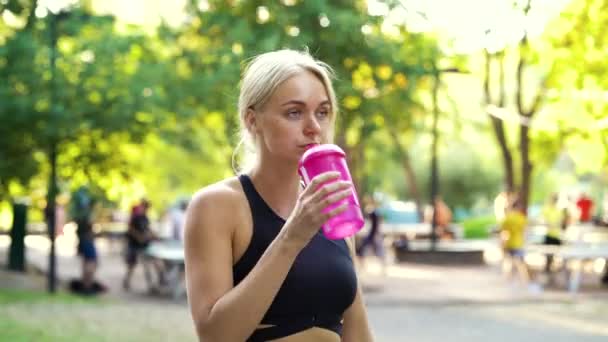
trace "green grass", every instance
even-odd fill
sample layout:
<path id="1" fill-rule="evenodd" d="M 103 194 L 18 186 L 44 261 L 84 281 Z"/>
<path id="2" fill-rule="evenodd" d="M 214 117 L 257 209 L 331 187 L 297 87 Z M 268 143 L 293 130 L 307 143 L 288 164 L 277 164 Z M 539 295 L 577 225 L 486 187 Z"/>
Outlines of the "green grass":
<path id="1" fill-rule="evenodd" d="M 0 341 L 23 342 L 35 341 L 38 342 L 51 342 L 60 341 L 65 342 L 90 341 L 94 342 L 99 341 L 109 341 L 109 339 L 98 335 L 93 334 L 77 326 L 72 326 L 56 327 L 54 322 L 50 321 L 44 322 L 38 322 L 19 320 L 12 318 L 3 317 L 0 321 Z"/>
<path id="2" fill-rule="evenodd" d="M 488 238 L 490 234 L 491 229 L 496 225 L 496 220 L 494 216 L 482 216 L 478 217 L 475 217 L 465 220 L 461 223 L 464 231 L 464 237 L 467 239 L 481 239 Z"/>
<path id="3" fill-rule="evenodd" d="M 52 295 L 42 292 L 19 290 L 0 289 L 0 342 L 9 341 L 40 341 L 44 342 L 57 341 L 90 341 L 94 342 L 103 341 L 145 341 L 149 342 L 176 341 L 196 341 L 196 335 L 194 331 L 187 306 L 179 304 L 172 304 L 161 302 L 123 302 L 119 300 L 101 297 L 82 297 L 63 292 Z"/>
<path id="4" fill-rule="evenodd" d="M 68 325 L 59 323 L 62 319 L 57 315 L 53 315 L 53 308 L 62 307 L 94 306 L 98 306 L 103 302 L 96 298 L 86 298 L 62 292 L 58 292 L 52 295 L 45 292 L 41 292 L 9 289 L 0 289 L 0 332 L 0 342 L 7 341 L 16 342 L 35 341 L 47 342 L 56 341 L 105 341 L 109 339 L 87 330 L 87 328 L 77 324 Z M 40 311 L 46 311 L 49 313 L 41 316 L 45 319 L 41 319 Z"/>
<path id="5" fill-rule="evenodd" d="M 10 289 L 0 289 L 0 305 L 19 303 L 32 303 L 45 302 L 68 303 L 74 303 L 83 302 L 81 303 L 91 302 L 100 303 L 99 299 L 92 297 L 90 298 L 78 296 L 62 292 L 58 292 L 52 295 L 46 292 L 40 292 Z"/>

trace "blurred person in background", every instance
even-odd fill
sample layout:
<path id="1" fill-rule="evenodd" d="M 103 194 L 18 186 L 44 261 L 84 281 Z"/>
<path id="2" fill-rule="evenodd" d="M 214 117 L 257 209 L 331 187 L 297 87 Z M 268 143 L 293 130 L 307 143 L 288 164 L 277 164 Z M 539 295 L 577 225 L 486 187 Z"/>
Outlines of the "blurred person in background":
<path id="1" fill-rule="evenodd" d="M 150 222 L 148 215 L 148 211 L 150 204 L 147 199 L 142 199 L 140 203 L 134 206 L 131 211 L 131 215 L 128 224 L 128 229 L 126 234 L 127 242 L 125 258 L 127 269 L 123 281 L 123 288 L 130 291 L 133 271 L 138 262 L 138 260 L 142 258 L 143 254 L 151 241 L 158 238 L 151 229 Z M 150 284 L 151 276 L 146 264 L 142 262 L 146 278 Z"/>
<path id="2" fill-rule="evenodd" d="M 93 230 L 93 213 L 95 200 L 86 187 L 81 187 L 73 193 L 71 200 L 71 211 L 70 216 L 75 221 L 77 228 L 78 245 L 77 250 L 82 260 L 82 264 L 81 279 L 73 280 L 70 284 L 71 289 L 75 292 L 83 294 L 94 294 L 106 291 L 106 286 L 95 280 L 95 275 L 98 265 L 98 256 L 96 247 L 94 242 L 95 238 L 95 234 Z"/>
<path id="3" fill-rule="evenodd" d="M 381 261 L 382 274 L 385 275 L 386 271 L 386 263 L 383 236 L 381 228 L 382 217 L 379 212 L 377 202 L 370 196 L 365 196 L 364 201 L 364 208 L 365 214 L 369 220 L 370 224 L 370 230 L 356 249 L 356 253 L 360 262 L 362 270 L 365 268 L 365 253 L 368 248 L 372 248 L 374 255 Z"/>
<path id="4" fill-rule="evenodd" d="M 530 278 L 528 268 L 524 260 L 525 254 L 524 248 L 525 246 L 525 232 L 527 225 L 527 220 L 523 204 L 519 199 L 515 199 L 508 210 L 500 226 L 500 233 L 503 249 L 505 256 L 503 260 L 503 270 L 509 278 L 512 276 L 514 268 L 518 275 L 522 285 L 528 285 Z"/>
<path id="5" fill-rule="evenodd" d="M 452 211 L 442 199 L 439 195 L 435 199 L 434 207 L 437 211 L 436 217 L 437 227 L 437 234 L 440 239 L 454 239 L 455 235 L 450 227 L 452 220 Z"/>
<path id="6" fill-rule="evenodd" d="M 592 218 L 593 208 L 594 204 L 592 199 L 583 192 L 579 197 L 576 202 L 576 206 L 578 209 L 579 214 L 578 217 L 578 221 L 582 223 L 587 223 L 591 222 Z"/>
<path id="7" fill-rule="evenodd" d="M 188 204 L 188 201 L 184 200 L 180 200 L 176 208 L 172 208 L 170 215 L 171 238 L 176 241 L 183 243 L 184 235 L 185 215 Z"/>
<path id="8" fill-rule="evenodd" d="M 549 245 L 562 245 L 562 229 L 565 219 L 564 210 L 558 207 L 559 197 L 557 193 L 553 193 L 549 198 L 542 210 L 542 216 L 547 230 L 544 239 L 544 244 Z M 549 278 L 549 282 L 553 282 L 552 268 L 554 257 L 552 254 L 548 254 L 546 259 L 545 268 L 545 272 Z"/>
<path id="9" fill-rule="evenodd" d="M 434 211 L 437 210 L 436 219 L 436 233 L 438 239 L 453 239 L 455 236 L 455 234 L 450 227 L 452 219 L 452 211 L 442 199 L 440 196 L 436 196 L 434 202 L 430 205 L 426 206 L 424 212 L 424 222 L 432 225 Z M 426 234 L 419 235 L 424 238 L 430 238 L 432 233 Z"/>

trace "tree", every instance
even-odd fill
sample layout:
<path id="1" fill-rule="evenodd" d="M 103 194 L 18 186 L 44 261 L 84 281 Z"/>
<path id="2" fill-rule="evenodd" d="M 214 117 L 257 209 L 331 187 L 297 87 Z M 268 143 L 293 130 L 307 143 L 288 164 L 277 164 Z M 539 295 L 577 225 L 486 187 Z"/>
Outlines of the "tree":
<path id="1" fill-rule="evenodd" d="M 190 103 L 177 95 L 186 93 L 183 88 L 173 90 L 182 80 L 170 76 L 178 74 L 172 56 L 164 56 L 168 47 L 162 42 L 132 26 L 127 33 L 117 33 L 114 18 L 106 16 L 96 16 L 78 7 L 65 9 L 57 26 L 57 45 L 53 44 L 49 36 L 52 15 L 40 19 L 32 14 L 36 6 L 36 1 L 20 1 L 22 11 L 13 13 L 31 21 L 13 31 L 0 48 L 0 73 L 7 82 L 0 84 L 0 116 L 4 124 L 0 129 L 0 152 L 4 158 L 0 163 L 0 196 L 8 197 L 7 186 L 14 180 L 25 186 L 34 175 L 48 171 L 38 151 L 47 154 L 51 140 L 57 144 L 58 175 L 66 180 L 82 173 L 81 181 L 92 181 L 113 169 L 127 169 L 126 160 L 117 145 L 143 142 L 148 135 L 158 134 L 168 141 L 185 146 L 191 143 L 187 129 L 201 125 L 192 125 L 192 120 L 199 120 L 195 105 L 184 110 Z M 55 68 L 50 67 L 52 51 L 56 51 Z M 52 81 L 50 72 L 55 69 Z"/>
<path id="2" fill-rule="evenodd" d="M 544 60 L 550 67 L 544 71 L 536 90 L 532 91 L 526 87 L 529 83 L 524 75 L 525 71 L 535 62 L 539 60 L 539 53 L 533 49 L 530 42 L 529 33 L 525 30 L 517 45 L 517 53 L 515 59 L 516 67 L 515 71 L 514 98 L 516 114 L 519 118 L 517 123 L 518 135 L 519 172 L 516 173 L 511 149 L 508 144 L 506 127 L 498 110 L 504 110 L 506 106 L 506 87 L 504 59 L 508 49 L 491 54 L 488 50 L 484 51 L 485 57 L 484 100 L 500 150 L 503 161 L 505 190 L 516 193 L 521 198 L 524 208 L 528 207 L 533 165 L 530 153 L 531 148 L 530 125 L 535 115 L 539 111 L 545 100 L 548 88 L 547 84 L 555 69 L 555 64 L 551 57 L 543 56 Z M 493 98 L 491 92 L 491 64 L 494 59 L 498 64 L 498 83 L 499 89 L 497 98 Z M 524 17 L 530 12 L 532 2 L 529 0 L 524 3 L 514 2 L 515 9 L 521 11 Z"/>
<path id="3" fill-rule="evenodd" d="M 601 168 L 608 166 L 608 103 L 604 90 L 608 88 L 608 68 L 605 63 L 605 47 L 608 42 L 606 27 L 608 23 L 608 0 L 579 0 L 571 3 L 565 9 L 549 26 L 547 31 L 548 51 L 555 56 L 555 63 L 561 67 L 555 71 L 549 85 L 552 91 L 549 99 L 551 107 L 557 112 L 553 119 L 557 122 L 557 129 L 553 130 L 551 137 L 557 146 L 556 151 L 562 151 L 565 147 L 576 160 L 579 173 L 595 172 Z M 549 133 L 538 138 L 547 140 Z M 564 111 L 563 108 L 571 108 L 575 110 Z"/>
<path id="4" fill-rule="evenodd" d="M 48 164 L 49 176 L 46 214 L 51 242 L 49 291 L 54 292 L 54 219 L 58 172 L 66 175 L 68 171 L 83 170 L 88 175 L 92 169 L 107 170 L 122 162 L 122 157 L 107 143 L 118 140 L 139 142 L 149 133 L 162 126 L 165 119 L 153 110 L 155 102 L 163 97 L 154 94 L 153 85 L 160 84 L 159 59 L 143 34 L 135 33 L 124 35 L 114 32 L 114 18 L 92 15 L 77 7 L 49 13 L 45 18 L 38 18 L 34 13 L 38 7 L 37 1 L 21 1 L 18 6 L 12 1 L 3 11 L 20 10 L 26 24 L 11 33 L 0 51 L 0 74 L 6 81 L 0 87 L 1 104 L 0 119 L 10 132 L 2 137 L 0 155 L 7 156 L 7 163 L 0 164 L 1 196 L 8 197 L 7 188 L 12 180 L 26 186 L 31 177 L 42 170 L 41 165 L 45 160 Z M 35 159 L 36 155 L 44 155 L 46 160 Z M 72 167 L 63 168 L 62 162 Z M 24 150 L 30 153 L 18 154 Z"/>
<path id="5" fill-rule="evenodd" d="M 505 51 L 500 51 L 492 54 L 486 48 L 484 51 L 485 63 L 483 89 L 484 87 L 484 105 L 488 108 L 492 106 L 499 108 L 504 108 L 506 104 L 505 73 L 504 59 Z M 513 157 L 507 138 L 505 131 L 505 124 L 501 118 L 488 112 L 497 142 L 499 146 L 501 156 L 503 161 L 504 179 L 504 184 L 505 190 L 509 193 L 515 192 L 516 187 L 515 183 Z M 492 74 L 491 70 L 492 64 L 498 64 L 498 80 L 499 90 L 497 96 L 493 96 L 491 90 L 492 78 Z"/>

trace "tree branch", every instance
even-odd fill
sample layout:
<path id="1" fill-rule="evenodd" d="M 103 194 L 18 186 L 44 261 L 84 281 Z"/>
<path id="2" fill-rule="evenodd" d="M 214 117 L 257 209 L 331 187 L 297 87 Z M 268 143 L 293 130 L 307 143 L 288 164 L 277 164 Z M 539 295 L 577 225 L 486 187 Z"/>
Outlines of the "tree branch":
<path id="1" fill-rule="evenodd" d="M 520 114 L 524 115 L 525 111 L 523 107 L 523 70 L 525 65 L 524 56 L 524 52 L 527 47 L 527 35 L 525 35 L 519 45 L 519 54 L 517 67 L 516 72 L 516 101 L 517 109 Z"/>
<path id="2" fill-rule="evenodd" d="M 484 101 L 486 106 L 490 104 L 491 103 L 490 82 L 490 64 L 491 56 L 489 52 L 485 49 L 484 48 L 485 66 L 485 75 L 483 83 L 484 97 Z"/>
<path id="3" fill-rule="evenodd" d="M 497 54 L 499 61 L 499 79 L 500 85 L 499 83 L 500 91 L 499 96 L 498 105 L 500 108 L 504 108 L 506 100 L 506 89 L 505 78 L 504 61 L 504 57 L 505 53 L 504 50 L 500 52 Z"/>
<path id="4" fill-rule="evenodd" d="M 535 113 L 537 112 L 542 102 L 544 101 L 547 89 L 547 86 L 548 80 L 552 71 L 550 71 L 543 79 L 540 86 L 539 90 L 538 90 L 531 106 L 528 111 L 529 112 L 521 112 L 521 114 L 527 117 L 531 117 Z"/>
<path id="5" fill-rule="evenodd" d="M 29 11 L 26 22 L 25 29 L 26 30 L 31 30 L 33 27 L 36 21 L 36 17 L 35 13 L 36 7 L 37 9 L 38 0 L 33 0 L 29 9 Z"/>

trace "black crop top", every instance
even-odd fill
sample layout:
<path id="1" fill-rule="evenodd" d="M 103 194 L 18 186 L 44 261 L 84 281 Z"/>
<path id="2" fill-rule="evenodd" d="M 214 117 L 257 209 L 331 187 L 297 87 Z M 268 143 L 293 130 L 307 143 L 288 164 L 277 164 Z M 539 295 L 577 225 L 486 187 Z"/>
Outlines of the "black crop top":
<path id="1" fill-rule="evenodd" d="M 343 313 L 354 301 L 357 288 L 357 279 L 348 246 L 344 240 L 328 240 L 320 230 L 297 256 L 282 285 L 260 324 L 275 325 L 271 327 L 257 329 L 247 341 L 253 342 L 264 341 L 284 337 L 314 327 L 329 329 L 341 335 Z M 253 223 L 253 231 L 250 243 L 243 255 L 233 267 L 234 287 L 243 280 L 256 264 L 264 252 L 280 231 L 285 221 L 271 209 L 256 190 L 250 178 L 243 174 L 239 178 L 251 208 Z"/>

